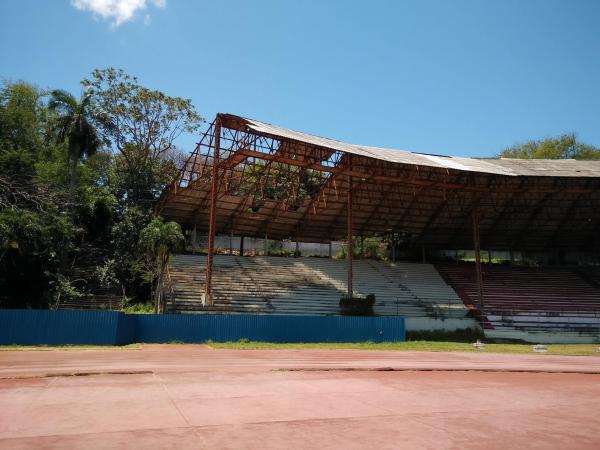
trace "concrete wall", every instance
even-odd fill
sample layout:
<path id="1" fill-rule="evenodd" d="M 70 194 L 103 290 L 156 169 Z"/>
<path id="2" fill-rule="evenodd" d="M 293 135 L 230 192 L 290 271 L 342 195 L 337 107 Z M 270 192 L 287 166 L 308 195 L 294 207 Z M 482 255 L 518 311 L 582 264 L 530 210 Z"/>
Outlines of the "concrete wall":
<path id="1" fill-rule="evenodd" d="M 504 340 L 517 340 L 534 344 L 566 344 L 589 343 L 600 343 L 600 335 L 580 334 L 576 332 L 529 332 L 513 330 L 486 330 L 485 333 L 486 338 Z"/>
<path id="2" fill-rule="evenodd" d="M 303 256 L 318 256 L 327 257 L 329 252 L 329 247 L 327 243 L 309 243 L 301 242 L 299 245 L 300 251 Z M 240 236 L 234 236 L 232 237 L 228 236 L 219 235 L 215 237 L 215 247 L 219 249 L 229 250 L 230 244 L 236 254 L 239 249 L 240 243 Z M 255 252 L 263 254 L 264 249 L 264 239 L 260 238 L 246 237 L 244 240 L 244 247 L 245 253 L 251 253 Z M 295 252 L 295 241 L 287 240 L 281 241 L 269 240 L 269 250 L 286 250 L 291 252 Z M 207 245 L 207 237 L 203 235 L 197 235 L 195 246 L 196 251 L 206 251 Z M 332 255 L 334 256 L 342 250 L 343 243 L 336 241 L 332 243 Z M 188 245 L 188 250 L 191 250 L 191 236 Z"/>

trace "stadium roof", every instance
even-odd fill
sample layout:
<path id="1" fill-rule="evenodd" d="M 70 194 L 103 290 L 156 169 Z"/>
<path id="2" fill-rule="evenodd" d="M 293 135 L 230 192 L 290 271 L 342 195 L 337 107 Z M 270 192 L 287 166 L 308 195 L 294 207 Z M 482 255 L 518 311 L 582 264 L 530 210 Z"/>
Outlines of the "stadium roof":
<path id="1" fill-rule="evenodd" d="M 391 149 L 351 144 L 288 129 L 253 120 L 236 117 L 237 120 L 242 120 L 247 129 L 257 133 L 283 138 L 366 157 L 393 163 L 417 165 L 422 166 L 512 176 L 531 176 L 600 177 L 600 161 L 580 161 L 572 159 L 556 160 L 544 160 L 501 158 L 471 158 L 429 154 L 395 149 Z"/>
<path id="2" fill-rule="evenodd" d="M 217 133 L 219 138 L 219 152 L 217 177 L 216 232 L 240 235 L 319 242 L 345 238 L 347 228 L 348 191 L 352 192 L 353 234 L 366 236 L 395 233 L 408 243 L 440 248 L 473 248 L 472 220 L 475 214 L 480 224 L 482 249 L 542 250 L 552 248 L 593 248 L 600 244 L 596 231 L 600 223 L 600 161 L 552 160 L 531 160 L 451 157 L 350 144 L 283 128 L 230 114 L 219 114 L 173 181 L 164 191 L 159 202 L 159 211 L 165 217 L 202 231 L 208 230 L 213 155 Z"/>

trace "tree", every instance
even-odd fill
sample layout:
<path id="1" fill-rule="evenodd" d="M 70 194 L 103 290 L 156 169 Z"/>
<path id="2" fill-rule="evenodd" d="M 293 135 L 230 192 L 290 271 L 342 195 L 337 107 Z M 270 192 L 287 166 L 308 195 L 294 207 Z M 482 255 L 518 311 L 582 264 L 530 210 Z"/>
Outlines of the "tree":
<path id="1" fill-rule="evenodd" d="M 46 122 L 45 106 L 42 101 L 43 93 L 33 85 L 21 81 L 12 83 L 5 82 L 0 90 L 0 165 L 1 173 L 6 176 L 19 175 L 21 179 L 31 177 L 34 171 L 34 164 L 46 147 L 44 139 Z"/>
<path id="2" fill-rule="evenodd" d="M 143 252 L 144 260 L 146 264 L 146 271 L 152 283 L 151 297 L 156 299 L 156 303 L 155 311 L 160 312 L 160 301 L 161 291 L 165 269 L 170 255 L 174 252 L 179 250 L 183 247 L 184 241 L 184 237 L 180 225 L 174 222 L 169 222 L 165 223 L 159 218 L 155 218 L 140 232 L 140 248 Z"/>
<path id="3" fill-rule="evenodd" d="M 0 91 L 0 307 L 45 306 L 54 298 L 62 287 L 52 283 L 60 277 L 79 231 L 68 215 L 62 214 L 61 207 L 65 197 L 59 185 L 40 182 L 37 176 L 38 166 L 54 155 L 60 154 L 64 149 L 47 139 L 48 111 L 43 99 L 43 92 L 30 84 L 21 81 L 12 83 L 5 83 Z"/>
<path id="4" fill-rule="evenodd" d="M 163 223 L 149 206 L 183 162 L 173 140 L 184 131 L 195 130 L 201 120 L 186 100 L 171 98 L 133 83 L 124 73 L 117 73 L 130 80 L 128 93 L 114 97 L 119 103 L 112 110 L 105 102 L 119 81 L 113 78 L 106 92 L 96 91 L 97 85 L 91 86 L 78 101 L 65 91 L 55 90 L 48 94 L 25 82 L 0 84 L 0 307 L 55 307 L 67 299 L 72 300 L 97 293 L 122 294 L 135 303 L 147 303 L 159 289 L 162 270 L 170 252 L 178 248 L 183 239 L 179 224 Z"/>
<path id="5" fill-rule="evenodd" d="M 63 90 L 52 90 L 49 105 L 50 110 L 58 113 L 54 127 L 58 142 L 68 141 L 68 153 L 70 164 L 70 182 L 69 195 L 72 203 L 75 196 L 77 169 L 78 162 L 82 157 L 94 155 L 101 143 L 98 133 L 93 124 L 94 120 L 90 106 L 92 97 L 89 93 L 84 95 L 79 102 L 69 93 Z"/>
<path id="6" fill-rule="evenodd" d="M 556 137 L 552 137 L 539 140 L 533 140 L 523 143 L 519 143 L 502 151 L 499 156 L 509 158 L 532 159 L 568 159 L 591 160 L 596 160 L 600 159 L 600 149 L 589 144 L 582 143 L 578 141 L 575 134 L 571 133 Z"/>
<path id="7" fill-rule="evenodd" d="M 113 257 L 107 264 L 107 271 L 114 273 L 114 279 L 118 280 L 125 295 L 129 297 L 146 299 L 153 298 L 160 283 L 160 278 L 170 253 L 180 249 L 184 241 L 180 226 L 176 223 L 172 222 L 163 223 L 161 219 L 155 217 L 149 212 L 137 207 L 124 209 L 119 222 L 113 226 L 111 234 L 112 239 Z"/>
<path id="8" fill-rule="evenodd" d="M 137 78 L 129 75 L 119 69 L 110 68 L 94 70 L 91 79 L 83 80 L 82 84 L 93 100 L 93 107 L 100 127 L 117 153 L 117 168 L 123 189 L 123 199 L 129 203 L 150 207 L 174 173 L 172 159 L 175 148 L 174 142 L 183 132 L 194 133 L 204 121 L 196 112 L 190 100 L 177 97 L 171 97 L 159 91 L 149 89 L 138 84 Z"/>

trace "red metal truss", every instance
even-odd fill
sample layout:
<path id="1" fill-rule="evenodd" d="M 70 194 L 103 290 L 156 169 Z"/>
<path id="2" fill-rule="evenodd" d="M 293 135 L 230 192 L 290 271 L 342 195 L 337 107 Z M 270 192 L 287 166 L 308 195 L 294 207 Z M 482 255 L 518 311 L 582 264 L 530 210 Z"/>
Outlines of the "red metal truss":
<path id="1" fill-rule="evenodd" d="M 351 191 L 353 231 L 363 236 L 400 233 L 416 245 L 431 248 L 473 248 L 473 208 L 477 205 L 482 248 L 494 250 L 539 250 L 551 248 L 598 248 L 600 241 L 595 231 L 600 219 L 600 162 L 554 161 L 526 161 L 491 159 L 452 158 L 355 146 L 279 128 L 233 115 L 219 113 L 173 181 L 164 191 L 159 202 L 159 211 L 164 217 L 206 233 L 212 225 L 215 233 L 284 239 L 289 238 L 301 241 L 324 242 L 347 238 L 348 195 Z M 219 154 L 215 160 L 215 145 L 218 140 Z M 214 198 L 214 217 L 209 213 Z"/>

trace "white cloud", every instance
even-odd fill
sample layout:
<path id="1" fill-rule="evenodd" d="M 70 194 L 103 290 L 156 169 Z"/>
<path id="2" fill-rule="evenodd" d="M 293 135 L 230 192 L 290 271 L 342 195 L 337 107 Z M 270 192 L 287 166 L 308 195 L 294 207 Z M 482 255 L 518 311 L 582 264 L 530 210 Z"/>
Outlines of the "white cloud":
<path id="1" fill-rule="evenodd" d="M 112 21 L 112 26 L 116 27 L 134 18 L 137 11 L 145 10 L 148 4 L 152 4 L 157 7 L 161 8 L 165 8 L 166 4 L 166 0 L 71 0 L 71 4 L 78 10 L 91 11 L 95 16 L 103 19 Z M 150 17 L 147 13 L 144 20 L 145 24 L 149 23 Z"/>

